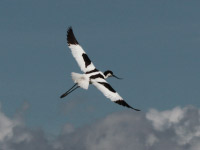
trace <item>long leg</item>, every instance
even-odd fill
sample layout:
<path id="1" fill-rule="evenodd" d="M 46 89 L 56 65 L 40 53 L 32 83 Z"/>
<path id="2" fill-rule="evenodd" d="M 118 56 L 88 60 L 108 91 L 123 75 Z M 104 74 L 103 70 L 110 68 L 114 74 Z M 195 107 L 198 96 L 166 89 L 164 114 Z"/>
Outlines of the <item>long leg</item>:
<path id="1" fill-rule="evenodd" d="M 67 95 L 76 89 L 79 88 L 79 86 L 77 86 L 77 83 L 71 88 L 68 91 L 61 95 L 60 98 L 62 98 L 68 95 Z M 75 86 L 76 86 L 76 87 Z M 74 87 L 75 87 L 75 88 Z"/>
<path id="2" fill-rule="evenodd" d="M 77 89 L 78 88 L 81 86 L 78 86 L 76 87 L 70 91 L 68 92 L 66 96 Z"/>

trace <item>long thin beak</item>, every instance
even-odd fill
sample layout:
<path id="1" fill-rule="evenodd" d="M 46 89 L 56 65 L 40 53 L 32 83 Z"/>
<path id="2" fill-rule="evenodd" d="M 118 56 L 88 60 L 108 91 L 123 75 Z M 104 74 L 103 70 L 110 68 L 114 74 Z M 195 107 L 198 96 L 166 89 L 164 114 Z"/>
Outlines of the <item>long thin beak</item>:
<path id="1" fill-rule="evenodd" d="M 114 75 L 111 75 L 114 77 L 120 80 L 124 79 L 122 78 L 120 78 Z"/>

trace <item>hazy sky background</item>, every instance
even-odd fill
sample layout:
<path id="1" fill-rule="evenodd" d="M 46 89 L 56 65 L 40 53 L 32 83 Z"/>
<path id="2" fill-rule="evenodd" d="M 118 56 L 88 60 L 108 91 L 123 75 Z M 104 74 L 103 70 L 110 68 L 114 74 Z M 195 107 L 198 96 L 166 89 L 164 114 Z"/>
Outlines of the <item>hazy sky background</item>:
<path id="1" fill-rule="evenodd" d="M 143 115 L 152 108 L 159 111 L 170 110 L 178 106 L 185 107 L 192 105 L 199 109 L 200 105 L 200 68 L 200 21 L 199 17 L 200 11 L 200 1 L 176 0 L 172 1 L 160 0 L 147 1 L 143 0 L 109 0 L 105 1 L 83 0 L 34 0 L 0 0 L 0 7 L 0 95 L 1 111 L 9 118 L 15 118 L 22 108 L 27 107 L 26 112 L 23 112 L 24 123 L 30 129 L 40 128 L 49 134 L 58 134 L 65 124 L 69 124 L 74 127 L 80 127 L 94 123 L 112 113 L 123 113 L 129 111 L 134 115 L 142 115 L 110 102 L 95 88 L 91 85 L 88 91 L 80 89 L 70 95 L 64 99 L 59 99 L 60 95 L 73 85 L 70 74 L 73 72 L 81 72 L 77 64 L 71 54 L 66 42 L 66 31 L 69 26 L 72 26 L 77 39 L 89 56 L 97 68 L 103 71 L 110 69 L 118 76 L 124 78 L 123 80 L 111 79 L 107 80 L 131 106 L 141 109 Z"/>

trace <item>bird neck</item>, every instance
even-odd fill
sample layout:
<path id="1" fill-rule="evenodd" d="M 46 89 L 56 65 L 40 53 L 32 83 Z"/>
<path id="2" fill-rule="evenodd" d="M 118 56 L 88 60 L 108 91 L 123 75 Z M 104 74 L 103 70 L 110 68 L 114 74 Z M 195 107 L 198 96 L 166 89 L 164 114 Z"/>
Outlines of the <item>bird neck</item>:
<path id="1" fill-rule="evenodd" d="M 108 78 L 111 76 L 107 74 L 108 75 L 104 75 L 106 80 Z"/>

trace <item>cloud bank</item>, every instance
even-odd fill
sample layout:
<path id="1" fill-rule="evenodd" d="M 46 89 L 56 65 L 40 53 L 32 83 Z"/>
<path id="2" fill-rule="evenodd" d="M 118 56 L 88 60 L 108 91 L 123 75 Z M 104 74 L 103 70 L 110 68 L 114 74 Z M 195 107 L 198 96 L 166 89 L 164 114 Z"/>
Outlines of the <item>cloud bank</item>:
<path id="1" fill-rule="evenodd" d="M 200 149 L 200 109 L 190 106 L 182 108 L 180 107 L 176 107 L 170 110 L 163 111 L 159 111 L 155 109 L 152 109 L 145 113 L 131 111 L 114 113 L 98 121 L 93 124 L 76 129 L 72 125 L 68 124 L 65 125 L 58 136 L 53 139 L 49 140 L 48 136 L 40 129 L 29 129 L 23 122 L 22 115 L 23 113 L 21 112 L 13 118 L 7 117 L 0 108 L 0 149 L 3 150 L 68 150 L 72 149 L 75 150 L 100 150 L 104 149 L 115 150 L 123 150 L 121 149 L 131 150 L 135 149 L 140 150 L 167 150 L 171 149 L 176 150 L 195 150 Z"/>

